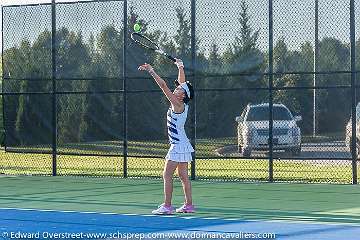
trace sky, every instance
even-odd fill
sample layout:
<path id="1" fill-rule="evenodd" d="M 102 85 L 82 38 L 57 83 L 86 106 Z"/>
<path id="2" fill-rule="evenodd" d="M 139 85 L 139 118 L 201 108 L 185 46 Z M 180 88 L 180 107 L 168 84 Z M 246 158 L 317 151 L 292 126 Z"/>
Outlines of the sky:
<path id="1" fill-rule="evenodd" d="M 224 51 L 239 33 L 239 0 L 198 0 L 196 7 L 196 34 L 201 40 L 200 48 L 206 52 L 209 48 L 214 41 L 219 47 L 220 51 Z M 290 49 L 297 49 L 306 41 L 313 42 L 315 29 L 314 24 L 314 0 L 273 0 L 274 12 L 274 42 L 283 37 Z M 81 31 L 85 38 L 89 38 L 91 32 L 95 33 L 99 31 L 103 25 L 114 23 L 115 26 L 121 26 L 122 12 L 122 2 L 112 2 L 103 8 L 99 5 L 104 3 L 62 5 L 58 10 L 58 26 L 62 25 L 76 31 Z M 174 36 L 178 27 L 175 10 L 176 6 L 183 6 L 187 14 L 190 15 L 190 0 L 161 0 L 161 4 L 155 4 L 160 0 L 128 0 L 128 5 L 134 6 L 137 13 L 143 18 L 149 21 L 149 30 L 160 29 L 167 32 L 169 36 Z M 19 43 L 19 39 L 26 37 L 34 40 L 39 32 L 50 27 L 50 17 L 48 9 L 41 7 L 32 8 L 23 8 L 25 19 L 20 17 L 17 10 L 17 16 L 11 14 L 8 19 L 10 23 L 4 23 L 6 35 L 5 40 L 8 44 L 3 45 L 6 49 Z M 319 0 L 319 38 L 334 37 L 349 44 L 349 1 L 341 0 Z M 253 29 L 259 31 L 258 47 L 265 51 L 268 46 L 268 0 L 247 0 L 250 16 L 250 22 Z M 2 6 L 17 4 L 50 3 L 51 0 L 0 0 Z M 360 16 L 356 15 L 356 39 L 360 38 Z M 360 13 L 360 1 L 356 1 L 356 13 Z M 59 0 L 56 2 L 69 2 L 73 0 Z M 14 27 L 15 23 L 20 25 Z M 2 43 L 0 40 L 0 48 Z"/>

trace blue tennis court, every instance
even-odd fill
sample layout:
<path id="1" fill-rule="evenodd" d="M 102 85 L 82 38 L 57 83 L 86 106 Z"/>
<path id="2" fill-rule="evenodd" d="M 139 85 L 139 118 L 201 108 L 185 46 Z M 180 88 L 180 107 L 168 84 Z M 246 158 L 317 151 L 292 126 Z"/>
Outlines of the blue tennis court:
<path id="1" fill-rule="evenodd" d="M 210 239 L 214 236 L 225 237 L 232 239 L 243 239 L 247 238 L 258 239 L 289 239 L 293 240 L 300 239 L 355 239 L 360 233 L 360 225 L 350 224 L 307 223 L 303 222 L 279 221 L 250 221 L 237 219 L 201 218 L 196 217 L 140 215 L 107 213 L 100 213 L 65 211 L 39 210 L 23 209 L 8 209 L 2 208 L 0 212 L 2 239 L 18 239 L 33 236 L 34 239 L 68 238 L 87 239 L 109 239 L 113 238 L 126 239 L 162 239 L 180 238 L 187 239 L 194 239 L 197 237 L 202 237 Z"/>

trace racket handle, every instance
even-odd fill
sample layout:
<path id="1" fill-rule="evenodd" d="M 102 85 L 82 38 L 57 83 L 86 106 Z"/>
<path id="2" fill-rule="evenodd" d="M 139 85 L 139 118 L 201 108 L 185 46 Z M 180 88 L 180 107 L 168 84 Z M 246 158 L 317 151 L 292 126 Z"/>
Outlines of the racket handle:
<path id="1" fill-rule="evenodd" d="M 174 62 L 176 62 L 176 59 L 173 57 L 169 55 L 166 55 L 167 57 L 168 58 Z"/>

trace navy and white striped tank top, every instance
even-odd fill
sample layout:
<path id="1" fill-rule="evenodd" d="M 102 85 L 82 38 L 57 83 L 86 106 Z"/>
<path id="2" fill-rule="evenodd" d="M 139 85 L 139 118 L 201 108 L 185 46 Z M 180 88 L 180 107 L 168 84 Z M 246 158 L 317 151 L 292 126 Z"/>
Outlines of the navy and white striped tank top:
<path id="1" fill-rule="evenodd" d="M 169 109 L 167 113 L 167 123 L 169 142 L 172 144 L 180 144 L 189 143 L 189 140 L 186 134 L 184 126 L 187 118 L 188 110 L 188 106 L 189 105 L 185 104 L 183 113 L 176 113 L 172 110 L 171 106 Z"/>

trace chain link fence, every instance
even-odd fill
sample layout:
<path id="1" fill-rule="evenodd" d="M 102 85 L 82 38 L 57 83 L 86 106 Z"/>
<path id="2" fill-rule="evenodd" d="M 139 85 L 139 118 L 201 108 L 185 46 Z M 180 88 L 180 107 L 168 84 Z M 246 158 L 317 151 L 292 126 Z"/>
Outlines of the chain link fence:
<path id="1" fill-rule="evenodd" d="M 196 96 L 190 105 L 186 131 L 196 151 L 190 170 L 192 179 L 311 182 L 357 183 L 360 131 L 358 131 L 360 111 L 357 89 L 359 85 L 360 53 L 360 4 L 353 0 L 314 0 L 298 1 L 276 0 L 236 1 L 186 0 L 140 1 L 113 0 L 107 1 L 54 2 L 28 5 L 2 5 L 2 85 L 1 99 L 2 129 L 0 159 L 0 172 L 4 174 L 75 175 L 135 177 L 160 177 L 168 145 L 166 123 L 166 112 L 170 105 L 149 75 L 137 70 L 138 65 L 148 61 L 167 82 L 171 89 L 178 70 L 167 59 L 138 47 L 129 39 L 134 23 L 142 23 L 143 33 L 158 42 L 164 50 L 184 60 L 187 80 L 193 83 Z"/>

